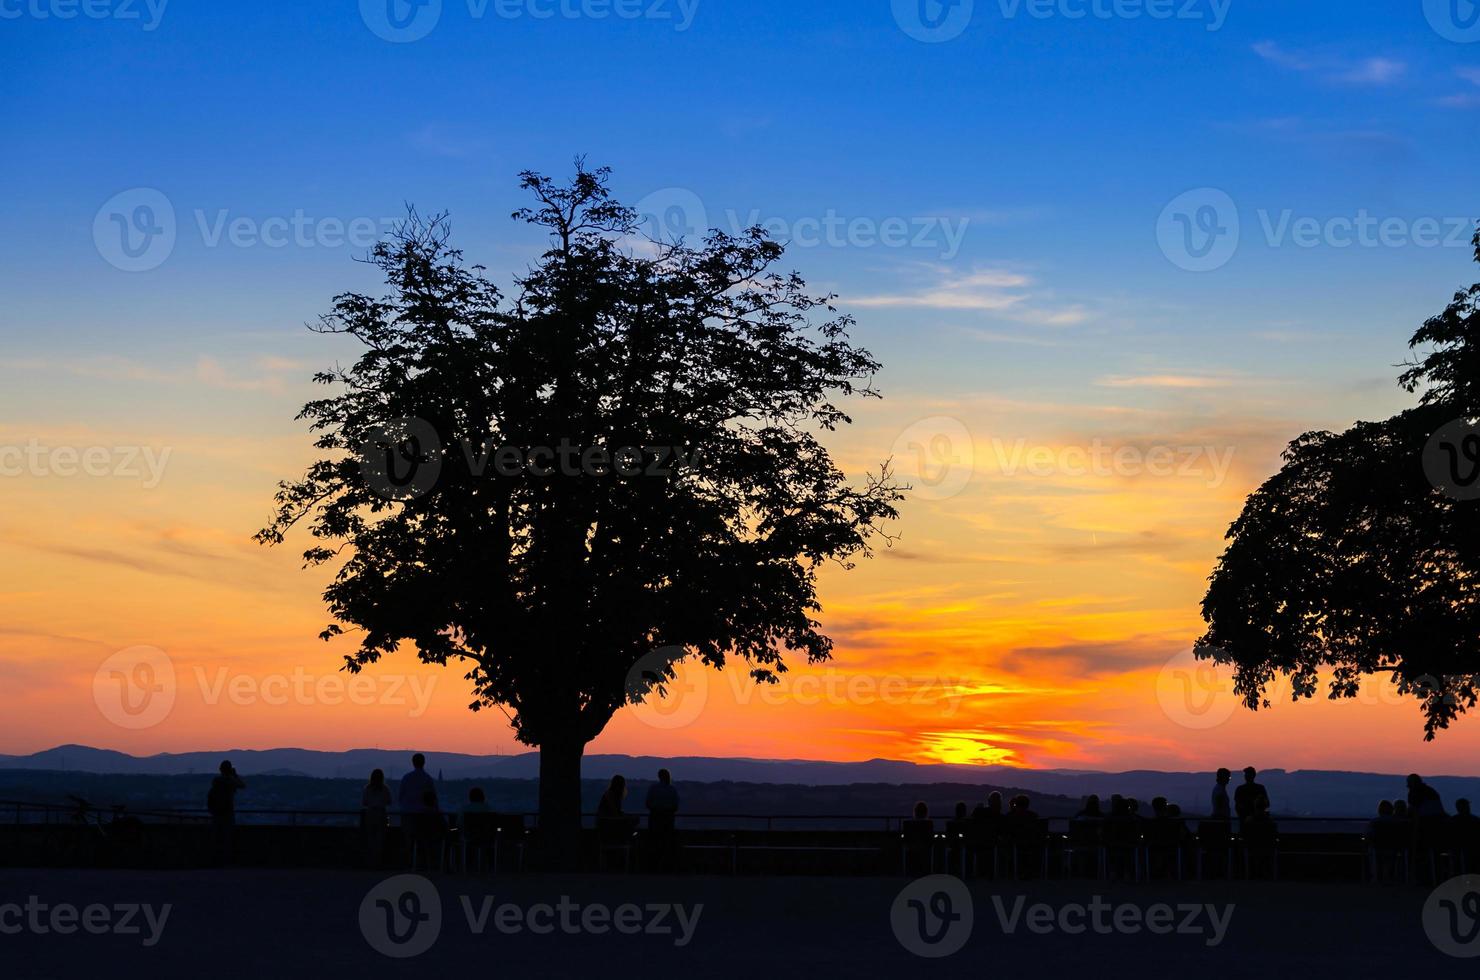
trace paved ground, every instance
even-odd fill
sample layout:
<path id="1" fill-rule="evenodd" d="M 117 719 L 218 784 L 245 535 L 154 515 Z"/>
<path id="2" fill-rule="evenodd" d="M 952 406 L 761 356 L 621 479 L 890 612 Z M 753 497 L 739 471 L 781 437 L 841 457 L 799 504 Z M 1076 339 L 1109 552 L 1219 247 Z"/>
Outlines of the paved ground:
<path id="1" fill-rule="evenodd" d="M 265 871 L 175 872 L 0 870 L 0 975 L 7 978 L 192 977 L 280 980 L 302 976 L 707 977 L 962 976 L 1195 978 L 1476 977 L 1480 962 L 1439 953 L 1423 923 L 1429 889 L 1280 883 L 1118 885 L 1054 882 L 1011 887 L 931 881 L 909 886 L 904 879 L 699 878 L 556 876 L 484 877 L 443 876 L 387 882 L 382 874 Z M 1469 936 L 1469 906 L 1458 892 L 1459 939 Z M 949 951 L 961 947 L 945 960 L 916 955 Z"/>

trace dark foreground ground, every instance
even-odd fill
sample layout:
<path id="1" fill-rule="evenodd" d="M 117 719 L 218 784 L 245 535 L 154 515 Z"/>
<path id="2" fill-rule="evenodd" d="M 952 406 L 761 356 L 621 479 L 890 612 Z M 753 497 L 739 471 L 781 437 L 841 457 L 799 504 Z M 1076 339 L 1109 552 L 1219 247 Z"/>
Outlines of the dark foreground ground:
<path id="1" fill-rule="evenodd" d="M 969 900 L 932 882 L 901 898 L 907 879 L 600 876 L 432 876 L 431 885 L 387 880 L 382 874 L 259 871 L 183 872 L 0 870 L 0 975 L 7 978 L 136 977 L 286 978 L 358 976 L 631 977 L 901 977 L 932 976 L 1286 978 L 1475 976 L 1480 960 L 1454 958 L 1437 951 L 1423 920 L 1429 888 L 1256 882 L 1136 885 L 1060 881 L 1011 885 L 972 881 Z M 1209 912 L 1191 908 L 1212 905 L 1228 927 L 1218 946 Z M 906 944 L 931 952 L 961 945 L 948 959 L 929 959 L 907 950 Z M 1013 916 L 1020 896 L 1025 899 L 1014 933 L 1007 934 L 1000 915 Z M 1468 937 L 1470 920 L 1460 905 L 1459 937 Z M 683 916 L 654 906 L 685 905 Z M 1089 910 L 1097 895 L 1108 909 Z M 1148 932 L 1151 919 L 1168 934 Z"/>

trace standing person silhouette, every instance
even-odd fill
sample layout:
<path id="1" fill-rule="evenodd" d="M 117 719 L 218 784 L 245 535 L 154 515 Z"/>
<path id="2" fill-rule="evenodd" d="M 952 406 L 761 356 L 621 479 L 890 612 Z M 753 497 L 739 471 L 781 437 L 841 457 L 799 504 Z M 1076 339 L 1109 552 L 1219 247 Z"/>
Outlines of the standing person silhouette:
<path id="1" fill-rule="evenodd" d="M 1227 788 L 1231 778 L 1231 771 L 1226 768 L 1219 768 L 1215 775 L 1215 786 L 1212 792 L 1210 817 L 1215 820 L 1229 820 L 1231 816 L 1231 810 L 1229 794 Z"/>
<path id="2" fill-rule="evenodd" d="M 362 793 L 362 817 L 368 861 L 372 867 L 380 867 L 384 856 L 384 843 L 387 831 L 389 809 L 392 803 L 392 795 L 386 784 L 383 769 L 374 769 Z"/>
<path id="3" fill-rule="evenodd" d="M 207 796 L 207 806 L 212 822 L 216 862 L 223 865 L 229 863 L 232 857 L 235 817 L 234 797 L 237 791 L 245 788 L 245 783 L 239 776 L 230 761 L 223 761 L 219 768 L 219 775 L 214 778 Z"/>
<path id="4" fill-rule="evenodd" d="M 1257 782 L 1257 771 L 1253 766 L 1243 769 L 1244 783 L 1237 788 L 1234 795 L 1234 806 L 1241 823 L 1256 817 L 1262 810 L 1268 811 L 1272 806 L 1266 789 Z"/>
<path id="5" fill-rule="evenodd" d="M 401 779 L 398 789 L 398 806 L 403 816 L 402 825 L 407 827 L 412 821 L 406 819 L 431 810 L 436 811 L 436 788 L 434 780 L 425 770 L 426 760 L 424 754 L 418 753 L 412 756 L 413 769 Z M 433 805 L 429 808 L 425 802 L 427 794 L 431 794 Z"/>
<path id="6" fill-rule="evenodd" d="M 668 871 L 677 863 L 676 814 L 679 807 L 679 796 L 672 784 L 671 772 L 664 767 L 657 772 L 658 781 L 649 787 L 644 803 L 648 811 L 648 827 L 653 861 L 657 868 Z"/>

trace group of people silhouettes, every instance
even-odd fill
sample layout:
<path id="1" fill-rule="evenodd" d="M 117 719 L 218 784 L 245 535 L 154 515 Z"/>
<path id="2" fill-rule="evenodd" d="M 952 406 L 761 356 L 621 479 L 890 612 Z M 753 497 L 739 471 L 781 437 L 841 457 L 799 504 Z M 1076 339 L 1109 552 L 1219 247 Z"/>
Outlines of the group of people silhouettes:
<path id="1" fill-rule="evenodd" d="M 1206 813 L 1184 818 L 1181 807 L 1163 797 L 1153 798 L 1146 813 L 1139 800 L 1115 793 L 1106 806 L 1098 795 L 1090 795 L 1071 819 L 1063 844 L 1066 863 L 1071 867 L 1086 854 L 1103 862 L 1096 870 L 1112 877 L 1165 874 L 1195 847 L 1224 873 L 1230 870 L 1235 844 L 1244 857 L 1246 874 L 1278 873 L 1278 841 L 1270 794 L 1253 767 L 1244 768 L 1242 782 L 1230 791 L 1233 773 L 1224 767 L 1216 771 Z M 1366 838 L 1379 879 L 1397 869 L 1432 877 L 1439 853 L 1455 855 L 1469 870 L 1480 863 L 1480 818 L 1472 815 L 1469 800 L 1456 800 L 1456 814 L 1448 815 L 1439 793 L 1416 773 L 1407 777 L 1407 800 L 1382 801 Z M 993 792 L 973 809 L 960 802 L 945 827 L 948 862 L 970 854 L 975 862 L 985 852 L 995 862 L 1004 853 L 1011 855 L 1014 869 L 1021 865 L 1021 848 L 1030 848 L 1033 859 L 1027 865 L 1047 864 L 1047 822 L 1035 815 L 1026 796 L 1013 796 L 1004 812 L 1002 793 Z M 921 802 L 902 826 L 906 868 L 912 855 L 925 855 L 937 837 L 926 804 Z"/>
<path id="2" fill-rule="evenodd" d="M 394 796 L 381 769 L 374 770 L 362 792 L 361 815 L 368 860 L 375 865 L 383 864 L 392 809 L 399 813 L 402 830 L 412 844 L 436 855 L 455 826 L 466 838 L 470 831 L 494 817 L 502 824 L 513 822 L 522 824 L 522 817 L 496 814 L 488 803 L 485 791 L 480 787 L 469 788 L 467 800 L 452 815 L 444 811 L 439 800 L 437 781 L 427 772 L 425 755 L 418 753 L 412 756 L 412 768 L 398 782 Z M 680 801 L 669 770 L 661 769 L 646 795 L 645 804 L 648 814 L 648 839 L 654 861 L 664 865 L 676 862 L 675 820 Z M 623 811 L 627 792 L 625 776 L 614 775 L 597 806 L 597 829 L 602 840 L 630 838 L 639 825 L 639 817 Z"/>
<path id="3" fill-rule="evenodd" d="M 1100 870 L 1111 876 L 1157 872 L 1152 854 L 1177 852 L 1193 842 L 1204 849 L 1230 845 L 1236 835 L 1246 853 L 1274 845 L 1275 829 L 1270 795 L 1252 766 L 1242 770 L 1242 782 L 1230 791 L 1232 772 L 1226 768 L 1217 769 L 1206 815 L 1197 814 L 1195 834 L 1179 806 L 1163 797 L 1152 798 L 1146 811 L 1136 798 L 1114 794 L 1105 805 L 1098 795 L 1089 795 L 1073 818 L 1065 841 L 1067 860 L 1072 864 L 1078 851 L 1097 849 L 1109 857 Z M 408 844 L 438 855 L 455 827 L 465 843 L 493 820 L 515 820 L 522 835 L 522 816 L 494 814 L 482 787 L 470 787 L 466 800 L 450 815 L 440 805 L 437 781 L 426 770 L 426 757 L 418 752 L 393 790 L 382 769 L 373 770 L 361 793 L 361 822 L 368 863 L 383 865 L 393 813 L 397 813 Z M 1376 878 L 1410 872 L 1414 858 L 1430 861 L 1442 850 L 1460 854 L 1467 871 L 1480 862 L 1480 823 L 1466 799 L 1455 800 L 1455 813 L 1450 816 L 1438 791 L 1416 774 L 1406 777 L 1407 797 L 1381 801 L 1366 833 Z M 994 861 L 1005 846 L 1017 867 L 1024 848 L 1047 865 L 1047 823 L 1034 812 L 1026 794 L 1007 800 L 996 790 L 973 808 L 958 802 L 944 829 L 954 859 L 989 850 Z M 676 870 L 679 852 L 676 829 L 679 795 L 668 769 L 660 769 L 645 795 L 647 856 L 654 870 Z M 596 808 L 597 845 L 601 864 L 611 850 L 629 856 L 641 824 L 639 815 L 626 813 L 627 781 L 615 774 L 602 794 Z M 229 760 L 222 762 L 207 794 L 215 861 L 225 864 L 232 860 L 237 793 L 247 787 Z M 938 836 L 927 805 L 920 801 L 902 825 L 905 863 L 935 848 Z M 1137 865 L 1130 868 L 1118 854 L 1132 851 Z"/>

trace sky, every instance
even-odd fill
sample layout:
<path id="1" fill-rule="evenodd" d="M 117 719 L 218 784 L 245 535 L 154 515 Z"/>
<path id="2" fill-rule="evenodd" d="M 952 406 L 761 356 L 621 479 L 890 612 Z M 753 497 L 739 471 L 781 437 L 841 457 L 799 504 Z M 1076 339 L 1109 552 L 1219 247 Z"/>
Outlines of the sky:
<path id="1" fill-rule="evenodd" d="M 313 453 L 296 411 L 313 392 L 310 375 L 356 352 L 305 329 L 342 291 L 378 291 L 363 253 L 407 208 L 450 212 L 455 243 L 505 283 L 543 250 L 537 233 L 510 220 L 525 168 L 563 176 L 582 153 L 658 235 L 762 224 L 790 246 L 783 261 L 859 320 L 853 338 L 881 359 L 880 390 L 828 444 L 850 475 L 890 458 L 915 486 L 889 547 L 851 571 L 828 570 L 820 588 L 836 660 L 760 691 L 739 671 L 685 674 L 672 701 L 623 711 L 589 751 L 852 760 L 874 758 L 1095 769 L 1243 766 L 1480 774 L 1480 719 L 1467 719 L 1426 745 L 1418 709 L 1377 679 L 1353 702 L 1302 701 L 1252 713 L 1235 704 L 1226 678 L 1190 662 L 1205 583 L 1246 494 L 1278 469 L 1280 448 L 1303 432 L 1384 417 L 1411 403 L 1394 381 L 1411 332 L 1477 276 L 1469 240 L 1479 209 L 1473 166 L 1480 140 L 1480 11 L 1464 0 L 1400 0 L 1371 4 L 1237 0 L 890 0 L 425 0 L 261 4 L 221 0 L 0 0 L 0 162 L 7 232 L 0 244 L 0 753 L 82 742 L 133 752 L 287 746 L 521 752 L 501 714 L 471 714 L 461 672 L 390 660 L 348 684 L 336 645 L 321 643 L 323 572 L 300 568 L 301 539 L 273 551 L 254 544 L 278 480 L 298 475 Z"/>

